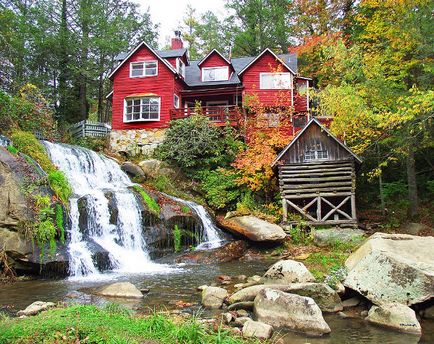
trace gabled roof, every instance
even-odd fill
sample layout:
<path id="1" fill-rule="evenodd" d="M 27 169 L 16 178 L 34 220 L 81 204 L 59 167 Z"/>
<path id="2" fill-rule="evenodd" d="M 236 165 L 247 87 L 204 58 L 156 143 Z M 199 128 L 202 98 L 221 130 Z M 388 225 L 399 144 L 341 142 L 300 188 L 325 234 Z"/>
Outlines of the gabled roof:
<path id="1" fill-rule="evenodd" d="M 169 62 L 164 59 L 151 47 L 146 43 L 145 42 L 141 42 L 124 58 L 122 62 L 118 64 L 114 70 L 109 74 L 108 78 L 111 78 L 119 69 L 136 51 L 143 46 L 144 46 L 150 50 L 159 60 L 175 74 L 177 74 L 176 70 L 174 68 Z"/>
<path id="2" fill-rule="evenodd" d="M 266 48 L 255 58 L 249 63 L 240 71 L 237 73 L 240 75 L 245 71 L 255 62 L 267 52 L 271 53 L 276 59 L 277 60 L 283 64 L 288 70 L 294 74 L 296 74 L 296 72 L 291 68 L 289 64 L 278 56 L 272 51 L 268 48 Z"/>
<path id="3" fill-rule="evenodd" d="M 315 118 L 312 118 L 306 125 L 295 137 L 278 155 L 272 163 L 270 167 L 274 167 L 276 164 L 284 155 L 290 148 L 303 134 L 307 129 L 309 127 L 314 124 L 318 125 L 327 135 L 333 139 L 345 150 L 349 153 L 355 158 L 357 162 L 362 163 L 362 159 L 359 157 L 349 148 L 335 136 L 324 126 Z"/>
<path id="4" fill-rule="evenodd" d="M 156 51 L 160 57 L 165 58 L 181 57 L 188 52 L 186 48 L 182 48 L 180 49 L 162 50 L 160 50 Z"/>
<path id="5" fill-rule="evenodd" d="M 203 58 L 199 61 L 197 65 L 199 66 L 205 61 L 213 54 L 215 53 L 219 55 L 222 59 L 230 65 L 231 65 L 231 62 L 220 53 L 217 49 L 213 49 Z"/>

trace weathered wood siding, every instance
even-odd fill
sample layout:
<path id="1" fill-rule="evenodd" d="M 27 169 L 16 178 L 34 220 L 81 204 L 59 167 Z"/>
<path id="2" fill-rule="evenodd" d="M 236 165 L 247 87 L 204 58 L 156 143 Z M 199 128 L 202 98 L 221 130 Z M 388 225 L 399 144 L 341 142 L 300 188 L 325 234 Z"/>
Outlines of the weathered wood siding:
<path id="1" fill-rule="evenodd" d="M 138 51 L 129 58 L 121 67 L 114 76 L 113 84 L 112 125 L 112 129 L 133 129 L 154 128 L 167 127 L 170 116 L 169 110 L 173 108 L 173 99 L 175 79 L 175 74 L 146 47 L 142 46 Z M 129 123 L 123 123 L 124 101 L 125 97 L 135 94 L 144 94 L 142 93 L 151 94 L 160 97 L 161 104 L 160 113 L 160 121 L 148 121 Z M 156 76 L 134 78 L 130 78 L 130 62 L 149 61 L 150 60 L 158 60 L 158 75 Z"/>
<path id="2" fill-rule="evenodd" d="M 348 151 L 343 148 L 332 138 L 317 125 L 310 125 L 298 139 L 288 150 L 281 159 L 280 162 L 282 164 L 305 163 L 304 155 L 307 148 L 313 143 L 321 143 L 323 149 L 327 150 L 328 156 L 327 161 L 336 161 L 352 159 L 352 155 Z"/>

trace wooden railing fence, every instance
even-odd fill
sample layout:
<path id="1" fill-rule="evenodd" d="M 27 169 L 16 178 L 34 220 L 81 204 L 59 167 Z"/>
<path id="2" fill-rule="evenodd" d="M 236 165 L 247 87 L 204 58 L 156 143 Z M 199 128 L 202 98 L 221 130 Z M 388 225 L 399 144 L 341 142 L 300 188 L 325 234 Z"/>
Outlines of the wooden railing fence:
<path id="1" fill-rule="evenodd" d="M 69 130 L 71 134 L 74 138 L 89 137 L 103 137 L 110 133 L 111 129 L 110 125 L 106 123 L 95 122 L 87 121 L 83 120 L 83 121 L 77 123 L 70 126 Z"/>

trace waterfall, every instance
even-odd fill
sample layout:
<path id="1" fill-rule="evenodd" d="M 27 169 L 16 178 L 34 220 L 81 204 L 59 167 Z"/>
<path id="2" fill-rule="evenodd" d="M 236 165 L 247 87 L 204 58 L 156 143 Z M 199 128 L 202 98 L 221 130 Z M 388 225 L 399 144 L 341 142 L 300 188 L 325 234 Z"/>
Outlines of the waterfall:
<path id="1" fill-rule="evenodd" d="M 198 204 L 191 201 L 184 200 L 170 195 L 165 195 L 180 203 L 187 205 L 198 216 L 202 223 L 203 229 L 203 235 L 200 239 L 199 245 L 195 248 L 199 250 L 216 248 L 222 246 L 224 240 L 220 228 L 216 227 L 207 211 L 203 206 Z"/>
<path id="2" fill-rule="evenodd" d="M 65 173 L 73 189 L 73 195 L 70 199 L 70 215 L 71 219 L 70 240 L 68 248 L 70 259 L 70 275 L 78 277 L 89 275 L 95 276 L 99 274 L 99 270 L 94 258 L 95 250 L 102 249 L 108 255 L 109 263 L 109 269 L 121 272 L 163 272 L 171 270 L 165 265 L 152 263 L 142 233 L 142 217 L 140 205 L 135 195 L 128 187 L 133 185 L 127 175 L 122 171 L 117 163 L 90 150 L 74 146 L 44 142 L 50 157 L 55 166 Z M 87 216 L 86 230 L 80 229 L 80 213 L 79 208 L 81 200 L 85 201 Z M 110 211 L 114 206 L 117 210 L 116 222 L 112 220 Z"/>

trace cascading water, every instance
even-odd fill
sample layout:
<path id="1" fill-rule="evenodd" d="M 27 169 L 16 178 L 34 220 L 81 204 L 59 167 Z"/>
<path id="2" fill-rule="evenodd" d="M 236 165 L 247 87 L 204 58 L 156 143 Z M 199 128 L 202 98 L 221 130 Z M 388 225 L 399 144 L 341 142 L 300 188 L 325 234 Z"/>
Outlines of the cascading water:
<path id="1" fill-rule="evenodd" d="M 101 156 L 90 150 L 73 146 L 44 142 L 52 161 L 59 169 L 65 173 L 73 189 L 73 195 L 70 200 L 70 211 L 71 221 L 69 250 L 70 262 L 70 275 L 79 277 L 83 276 L 100 274 L 93 256 L 94 252 L 92 246 L 98 246 L 108 253 L 110 269 L 122 272 L 163 272 L 169 269 L 166 265 L 152 263 L 142 234 L 142 220 L 141 209 L 134 193 L 127 188 L 133 185 L 128 177 L 113 160 Z M 80 229 L 79 222 L 79 199 L 85 199 L 87 211 L 87 227 L 85 235 Z M 111 223 L 111 215 L 109 202 L 113 202 L 117 209 L 117 218 L 116 223 Z"/>
<path id="2" fill-rule="evenodd" d="M 196 203 L 178 198 L 173 196 L 167 195 L 169 197 L 180 203 L 187 205 L 191 209 L 193 210 L 200 219 L 202 223 L 203 229 L 203 235 L 196 249 L 211 249 L 216 248 L 222 246 L 224 239 L 219 228 L 215 226 L 209 214 L 203 206 Z"/>

